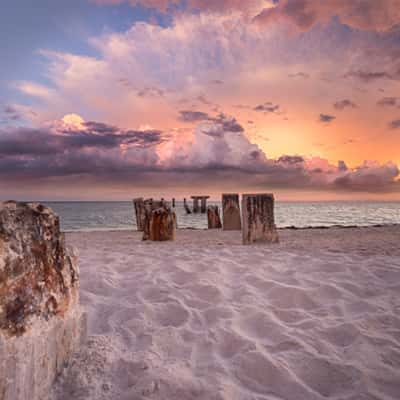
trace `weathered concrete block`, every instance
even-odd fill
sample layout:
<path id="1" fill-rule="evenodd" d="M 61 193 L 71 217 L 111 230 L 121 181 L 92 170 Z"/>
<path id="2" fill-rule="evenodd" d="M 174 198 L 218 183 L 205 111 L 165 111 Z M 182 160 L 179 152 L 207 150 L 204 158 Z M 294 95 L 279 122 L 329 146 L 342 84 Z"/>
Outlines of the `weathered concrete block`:
<path id="1" fill-rule="evenodd" d="M 164 241 L 175 240 L 175 233 L 177 224 L 175 211 L 174 213 L 169 206 L 164 203 L 159 204 L 158 202 L 146 205 L 146 215 L 145 228 L 143 234 L 143 240 L 160 241 Z"/>
<path id="2" fill-rule="evenodd" d="M 219 210 L 218 206 L 214 206 L 210 205 L 207 209 L 208 229 L 218 229 L 222 228 L 221 219 L 220 220 Z"/>
<path id="3" fill-rule="evenodd" d="M 63 235 L 60 231 L 59 220 L 52 210 L 40 204 L 27 204 L 12 202 L 0 203 L 0 400 L 45 400 L 48 396 L 51 385 L 74 351 L 76 351 L 86 335 L 86 319 L 79 306 L 79 273 L 76 257 L 71 249 L 66 249 Z"/>
<path id="4" fill-rule="evenodd" d="M 223 230 L 241 230 L 241 222 L 239 200 L 239 194 L 223 194 L 222 197 L 223 224 Z"/>
<path id="5" fill-rule="evenodd" d="M 243 244 L 250 244 L 256 242 L 260 242 L 275 243 L 279 242 L 279 238 L 274 219 L 274 198 L 273 194 L 245 194 L 242 198 L 242 215 L 243 227 L 242 231 L 243 237 Z"/>

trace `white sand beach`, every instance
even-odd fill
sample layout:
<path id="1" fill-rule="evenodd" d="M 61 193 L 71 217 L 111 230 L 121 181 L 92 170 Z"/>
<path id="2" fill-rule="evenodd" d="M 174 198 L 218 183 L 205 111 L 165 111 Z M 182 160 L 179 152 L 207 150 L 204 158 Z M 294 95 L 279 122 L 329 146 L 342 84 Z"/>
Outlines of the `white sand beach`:
<path id="1" fill-rule="evenodd" d="M 88 314 L 88 343 L 75 357 L 58 381 L 52 394 L 52 400 L 107 399 L 130 400 L 140 399 L 203 400 L 312 400 L 322 399 L 353 400 L 400 399 L 400 226 L 373 228 L 280 230 L 281 244 L 242 246 L 240 232 L 178 230 L 175 243 L 143 243 L 137 231 L 67 233 L 67 242 L 79 250 L 81 277 L 81 302 Z"/>

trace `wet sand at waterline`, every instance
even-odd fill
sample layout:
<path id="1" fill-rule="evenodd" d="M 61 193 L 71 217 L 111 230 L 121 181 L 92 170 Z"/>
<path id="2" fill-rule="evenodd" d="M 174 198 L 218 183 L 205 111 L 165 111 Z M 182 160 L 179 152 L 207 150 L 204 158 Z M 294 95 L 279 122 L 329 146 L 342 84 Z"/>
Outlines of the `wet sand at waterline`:
<path id="1" fill-rule="evenodd" d="M 122 400 L 147 399 L 303 400 L 324 399 L 357 400 L 400 399 L 400 226 L 370 228 L 279 230 L 281 244 L 241 246 L 241 232 L 230 232 L 199 230 L 178 230 L 175 243 L 142 243 L 140 234 L 132 231 L 66 233 L 67 243 L 76 247 L 80 255 L 81 283 L 81 302 L 88 314 L 88 343 L 75 357 L 58 381 L 52 394 L 52 399 L 115 399 Z"/>

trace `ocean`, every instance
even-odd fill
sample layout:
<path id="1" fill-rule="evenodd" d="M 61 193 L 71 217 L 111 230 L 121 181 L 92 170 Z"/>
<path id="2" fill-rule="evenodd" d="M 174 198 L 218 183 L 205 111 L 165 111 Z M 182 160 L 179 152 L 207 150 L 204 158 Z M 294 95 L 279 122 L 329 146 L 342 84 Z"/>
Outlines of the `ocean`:
<path id="1" fill-rule="evenodd" d="M 400 224 L 400 202 L 276 202 L 275 209 L 275 218 L 277 226 L 281 228 L 288 227 L 304 228 L 309 227 L 354 226 L 363 226 Z M 62 231 L 117 230 L 125 230 L 136 229 L 136 224 L 134 216 L 133 202 L 46 202 L 60 217 Z M 187 215 L 183 207 L 183 202 L 177 202 L 175 210 L 177 215 L 178 227 L 183 228 L 203 229 L 207 228 L 207 218 L 205 214 L 195 214 Z M 218 202 L 211 201 L 207 204 L 215 204 L 221 206 Z"/>

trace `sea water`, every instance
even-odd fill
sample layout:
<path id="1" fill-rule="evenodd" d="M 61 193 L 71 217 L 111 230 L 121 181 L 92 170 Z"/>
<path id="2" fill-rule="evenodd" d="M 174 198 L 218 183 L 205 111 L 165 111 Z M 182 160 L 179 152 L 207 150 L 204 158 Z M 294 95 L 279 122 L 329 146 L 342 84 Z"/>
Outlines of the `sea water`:
<path id="1" fill-rule="evenodd" d="M 400 224 L 400 202 L 275 202 L 275 219 L 278 227 L 295 227 L 299 228 L 312 227 L 329 227 L 337 225 L 344 226 L 365 226 L 395 224 Z M 122 230 L 136 229 L 133 202 L 49 202 L 47 203 L 60 217 L 62 231 Z M 177 201 L 175 209 L 179 228 L 207 229 L 207 216 L 203 214 L 193 214 L 187 215 L 182 202 Z M 220 203 L 210 201 L 209 204 L 221 205 Z"/>

